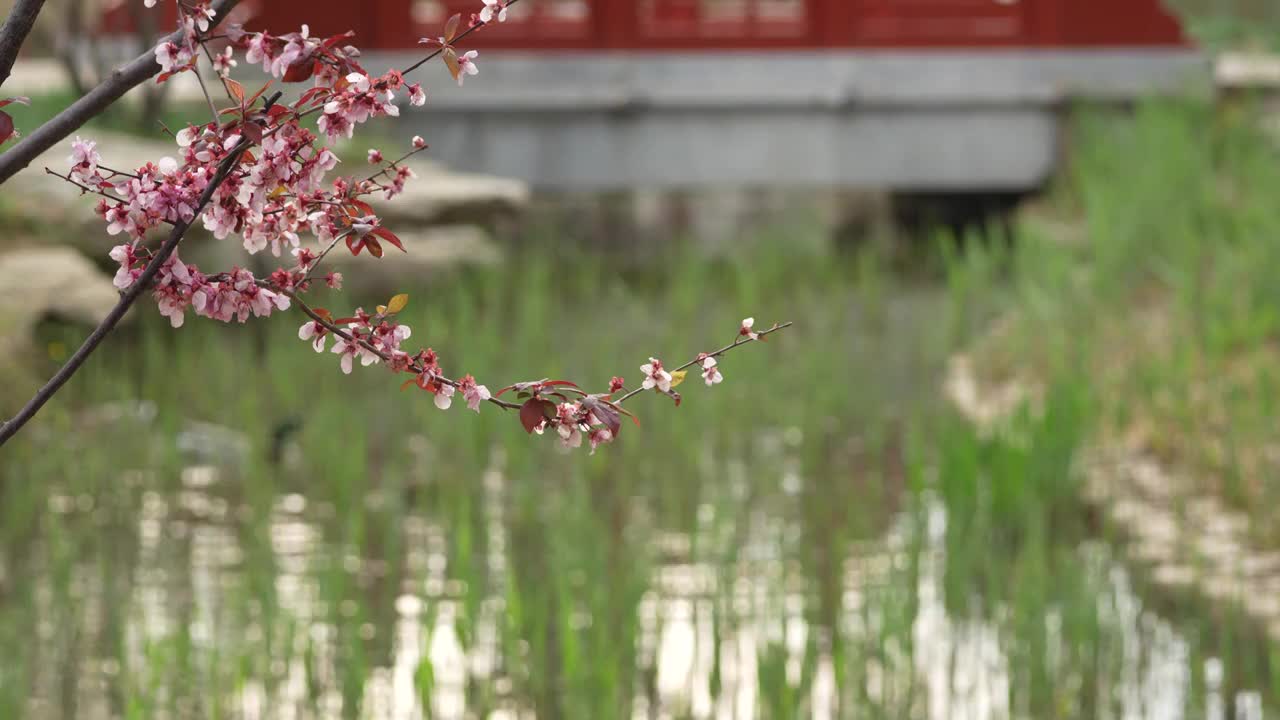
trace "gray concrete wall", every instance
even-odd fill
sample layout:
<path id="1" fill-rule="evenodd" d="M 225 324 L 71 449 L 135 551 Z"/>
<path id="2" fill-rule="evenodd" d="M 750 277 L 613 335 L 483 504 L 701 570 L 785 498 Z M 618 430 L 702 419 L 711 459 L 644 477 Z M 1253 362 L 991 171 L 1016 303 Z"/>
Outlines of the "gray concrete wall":
<path id="1" fill-rule="evenodd" d="M 1207 91 L 1211 84 L 1207 61 L 1194 52 L 1178 50 L 1044 51 L 1003 50 L 975 52 L 882 52 L 647 54 L 481 53 L 480 74 L 458 89 L 441 68 L 426 68 L 430 100 L 425 108 L 404 108 L 403 129 L 429 138 L 433 156 L 459 169 L 520 177 L 543 189 L 576 190 L 718 186 L 809 186 L 919 190 L 1020 190 L 1040 185 L 1054 169 L 1060 107 L 1071 100 L 1128 100 L 1153 92 Z M 366 64 L 373 70 L 402 63 L 403 57 L 373 54 Z"/>

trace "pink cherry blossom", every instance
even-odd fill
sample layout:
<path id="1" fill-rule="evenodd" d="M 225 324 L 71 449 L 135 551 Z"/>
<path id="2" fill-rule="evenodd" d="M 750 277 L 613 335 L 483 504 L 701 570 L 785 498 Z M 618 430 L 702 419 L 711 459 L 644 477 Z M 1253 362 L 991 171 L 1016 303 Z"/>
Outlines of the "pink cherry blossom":
<path id="1" fill-rule="evenodd" d="M 491 397 L 490 392 L 486 386 L 476 384 L 474 377 L 469 374 L 463 377 L 459 382 L 459 389 L 463 390 L 463 395 L 469 409 L 478 413 L 481 402 L 488 401 Z"/>
<path id="2" fill-rule="evenodd" d="M 340 355 L 340 366 L 344 374 L 351 374 L 353 367 L 353 360 L 362 349 L 358 342 L 352 339 L 337 337 L 335 343 L 332 347 L 331 352 Z"/>
<path id="3" fill-rule="evenodd" d="M 663 392 L 669 392 L 671 388 L 672 376 L 668 372 L 664 370 L 661 361 L 654 357 L 650 357 L 650 362 L 640 367 L 641 371 L 646 375 L 642 385 L 645 390 L 650 390 L 656 388 Z"/>
<path id="4" fill-rule="evenodd" d="M 576 402 L 564 402 L 556 406 L 555 426 L 563 447 L 567 449 L 580 447 L 582 439 L 582 429 L 586 426 L 581 404 Z"/>
<path id="5" fill-rule="evenodd" d="M 156 46 L 154 50 L 155 59 L 164 73 L 175 73 L 194 67 L 197 49 L 192 42 L 185 42 L 181 45 L 166 41 Z"/>
<path id="6" fill-rule="evenodd" d="M 211 21 L 215 18 L 215 14 L 208 1 L 199 3 L 193 8 L 191 17 L 194 19 L 195 26 L 203 33 L 208 31 L 210 26 Z"/>
<path id="7" fill-rule="evenodd" d="M 109 254 L 110 258 L 118 263 L 120 267 L 113 280 L 113 285 L 119 289 L 124 290 L 131 286 L 142 273 L 142 269 L 133 267 L 138 260 L 132 245 L 123 244 L 114 247 Z"/>
<path id="8" fill-rule="evenodd" d="M 446 410 L 450 408 L 455 390 L 453 386 L 447 384 L 443 384 L 435 391 L 434 403 L 440 410 Z"/>
<path id="9" fill-rule="evenodd" d="M 464 85 L 465 76 L 470 75 L 477 75 L 479 71 L 475 61 L 478 56 L 478 52 L 474 50 L 470 50 L 457 57 L 458 73 L 457 82 L 460 87 Z"/>
<path id="10" fill-rule="evenodd" d="M 718 367 L 716 359 L 703 353 L 699 357 L 698 361 L 702 369 L 702 373 L 705 383 L 709 387 L 724 381 Z"/>
<path id="11" fill-rule="evenodd" d="M 406 166 L 398 166 L 388 182 L 384 188 L 384 197 L 389 200 L 404 192 L 405 183 L 409 180 L 417 177 L 416 173 L 410 168 Z"/>
<path id="12" fill-rule="evenodd" d="M 754 332 L 752 329 L 754 325 L 754 318 L 744 318 L 741 324 L 739 335 L 746 337 L 753 341 L 758 339 L 758 333 Z"/>
<path id="13" fill-rule="evenodd" d="M 602 427 L 596 427 L 591 430 L 588 437 L 590 442 L 591 449 L 590 454 L 594 454 L 596 448 L 600 445 L 609 443 L 614 440 L 614 435 L 608 428 Z"/>
<path id="14" fill-rule="evenodd" d="M 615 376 L 611 378 L 609 386 L 609 392 L 614 393 L 620 390 L 625 386 L 625 380 L 621 377 Z"/>
<path id="15" fill-rule="evenodd" d="M 336 272 L 330 272 L 326 274 L 325 281 L 328 288 L 335 289 L 341 289 L 343 278 L 342 273 Z"/>
<path id="16" fill-rule="evenodd" d="M 83 178 L 96 178 L 101 157 L 97 149 L 97 142 L 90 140 L 83 140 L 78 135 L 72 145 L 72 153 L 67 160 L 71 163 L 71 174 Z"/>
<path id="17" fill-rule="evenodd" d="M 369 149 L 367 153 L 367 159 L 369 163 L 374 165 L 381 164 L 384 158 L 381 152 L 376 149 Z"/>
<path id="18" fill-rule="evenodd" d="M 229 78 L 231 70 L 239 64 L 234 58 L 234 49 L 229 46 L 224 48 L 223 52 L 214 56 L 213 62 L 213 66 L 218 75 L 224 79 Z"/>
<path id="19" fill-rule="evenodd" d="M 411 106 L 419 107 L 425 105 L 426 99 L 426 95 L 420 84 L 416 83 L 406 86 L 409 93 L 409 98 Z"/>
<path id="20" fill-rule="evenodd" d="M 328 333 L 328 329 L 321 323 L 315 321 L 311 321 L 302 325 L 299 330 L 299 338 L 305 341 L 311 341 L 314 349 L 318 353 L 323 352 L 326 344 L 325 338 Z"/>
<path id="21" fill-rule="evenodd" d="M 427 147 L 426 141 L 420 136 L 415 135 L 412 139 L 412 147 L 415 149 L 423 149 Z"/>
<path id="22" fill-rule="evenodd" d="M 494 10 L 497 10 L 496 15 L 498 22 L 504 22 L 507 17 L 507 7 L 508 3 L 504 0 L 483 0 L 484 6 L 479 15 L 479 20 L 484 23 L 488 23 L 492 21 L 495 15 Z"/>

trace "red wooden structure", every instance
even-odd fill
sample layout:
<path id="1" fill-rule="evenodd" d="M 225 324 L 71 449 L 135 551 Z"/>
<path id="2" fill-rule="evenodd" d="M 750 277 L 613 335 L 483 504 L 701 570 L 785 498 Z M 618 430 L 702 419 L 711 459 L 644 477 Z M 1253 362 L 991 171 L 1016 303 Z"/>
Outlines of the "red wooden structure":
<path id="1" fill-rule="evenodd" d="M 1163 9 L 1160 0 L 523 0 L 511 8 L 509 21 L 468 39 L 468 47 L 532 50 L 708 50 L 896 48 L 1054 48 L 1182 46 L 1187 42 L 1176 19 Z M 308 0 L 249 0 L 245 4 L 254 17 L 247 26 L 284 33 L 308 21 L 314 33 L 329 34 L 350 29 L 357 32 L 357 45 L 374 49 L 415 48 L 418 38 L 437 34 L 446 18 L 457 11 L 466 17 L 480 8 L 480 0 L 371 0 L 339 2 Z"/>

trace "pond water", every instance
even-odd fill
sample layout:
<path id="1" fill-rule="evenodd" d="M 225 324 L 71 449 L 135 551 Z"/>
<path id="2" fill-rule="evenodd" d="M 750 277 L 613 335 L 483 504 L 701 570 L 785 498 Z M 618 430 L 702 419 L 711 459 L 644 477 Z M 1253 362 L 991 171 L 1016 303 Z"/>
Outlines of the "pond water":
<path id="1" fill-rule="evenodd" d="M 17 603 L 32 632 L 24 717 L 459 718 L 580 717 L 571 691 L 556 697 L 559 684 L 581 684 L 587 692 L 616 690 L 593 677 L 591 644 L 627 646 L 634 663 L 628 701 L 614 710 L 635 718 L 867 717 L 998 718 L 1027 716 L 1020 673 L 998 607 L 990 619 L 952 614 L 946 603 L 947 509 L 928 491 L 896 510 L 882 532 L 856 541 L 827 567 L 830 577 L 811 577 L 782 551 L 806 533 L 787 519 L 786 501 L 802 494 L 804 481 L 793 472 L 777 477 L 775 503 L 760 505 L 743 484 L 732 490 L 740 515 L 722 525 L 712 504 L 697 506 L 694 533 L 665 530 L 626 540 L 650 546 L 654 559 L 641 573 L 618 567 L 585 582 L 630 584 L 617 594 L 633 599 L 627 619 L 601 616 L 598 604 L 562 596 L 565 630 L 585 640 L 538 648 L 537 634 L 513 633 L 511 563 L 526 562 L 511 545 L 531 541 L 511 526 L 511 478 L 492 466 L 477 485 L 476 532 L 485 534 L 481 575 L 452 567 L 450 523 L 415 509 L 399 518 L 401 544 L 358 552 L 326 540 L 339 507 L 290 491 L 253 503 L 238 498 L 217 466 L 190 466 L 173 492 L 140 491 L 130 527 L 114 526 L 119 497 L 49 493 L 49 513 L 68 526 L 94 525 L 104 533 L 79 546 L 64 574 L 29 565 L 17 571 L 39 577 L 34 586 L 8 591 L 0 610 L 12 621 Z M 1050 597 L 1042 617 L 1044 661 L 1066 685 L 1087 674 L 1094 701 L 1068 700 L 1076 710 L 1117 718 L 1224 717 L 1228 706 L 1240 720 L 1263 717 L 1260 692 L 1224 689 L 1222 661 L 1198 654 L 1176 624 L 1145 607 L 1127 572 L 1102 542 L 1086 541 L 1077 549 L 1086 578 L 1063 578 L 1089 585 L 1104 646 L 1088 667 L 1074 666 L 1063 616 L 1069 600 Z M 555 537 L 569 529 L 547 524 L 533 544 L 609 544 L 608 537 Z M 813 610 L 824 591 L 836 597 L 829 625 Z M 56 533 L 28 548 L 31 558 L 50 556 Z M 391 497 L 366 497 L 371 515 Z M 551 689 L 539 686 L 542 673 L 558 678 Z M 125 475 L 121 485 L 145 484 L 144 477 Z"/>
<path id="2" fill-rule="evenodd" d="M 1072 416 L 1054 412 L 1019 445 L 992 445 L 940 417 L 937 386 L 950 342 L 983 308 L 966 306 L 981 284 L 944 290 L 900 286 L 868 269 L 779 245 L 776 253 L 730 265 L 672 261 L 673 272 L 628 283 L 576 257 L 571 283 L 531 261 L 518 276 L 466 276 L 412 293 L 414 338 L 429 334 L 447 364 L 480 377 L 518 379 L 534 364 L 541 376 L 605 379 L 661 349 L 688 354 L 737 327 L 745 307 L 798 322 L 784 334 L 723 359 L 724 384 L 689 388 L 678 411 L 663 397 L 636 398 L 643 424 L 593 456 L 562 453 L 497 412 L 440 411 L 375 368 L 343 376 L 330 355 L 315 356 L 297 340 L 297 323 L 273 319 L 258 333 L 194 323 L 179 332 L 147 322 L 88 366 L 0 461 L 0 718 L 724 718 L 1259 718 L 1274 696 L 1269 647 L 1254 630 L 1214 611 L 1153 594 L 1113 556 L 1115 543 L 1091 528 L 1072 488 L 1071 457 L 1082 431 Z"/>

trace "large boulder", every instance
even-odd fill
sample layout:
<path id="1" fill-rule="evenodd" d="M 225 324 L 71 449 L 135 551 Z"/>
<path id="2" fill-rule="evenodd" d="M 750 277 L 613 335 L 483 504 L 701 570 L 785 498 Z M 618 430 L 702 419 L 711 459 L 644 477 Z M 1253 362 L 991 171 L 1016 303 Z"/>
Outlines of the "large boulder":
<path id="1" fill-rule="evenodd" d="M 388 222 L 406 221 L 428 225 L 475 224 L 488 227 L 519 217 L 529 206 L 531 193 L 528 184 L 519 180 L 486 175 L 455 173 L 434 162 L 414 159 L 407 163 L 417 175 L 416 179 L 406 184 L 404 193 L 389 201 L 379 199 L 370 202 Z"/>
<path id="2" fill-rule="evenodd" d="M 52 317 L 91 327 L 97 325 L 117 302 L 118 294 L 108 277 L 76 250 L 63 247 L 33 247 L 0 252 L 0 275 L 4 280 L 0 285 L 0 389 L 0 409 L 10 412 L 27 400 L 37 383 L 33 360 L 40 354 L 33 342 L 34 329 L 38 322 Z"/>

